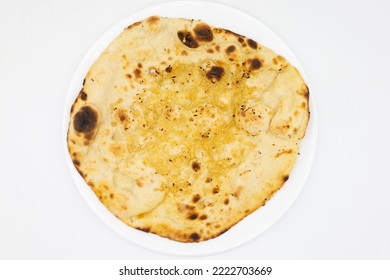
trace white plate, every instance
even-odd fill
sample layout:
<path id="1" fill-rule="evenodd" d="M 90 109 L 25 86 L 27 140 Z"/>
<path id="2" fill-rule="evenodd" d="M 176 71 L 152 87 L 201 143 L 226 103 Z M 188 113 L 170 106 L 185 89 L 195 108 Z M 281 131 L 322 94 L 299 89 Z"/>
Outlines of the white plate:
<path id="1" fill-rule="evenodd" d="M 96 214 L 108 225 L 117 232 L 131 241 L 147 248 L 166 253 L 184 255 L 204 255 L 224 251 L 245 243 L 258 236 L 272 225 L 285 213 L 295 200 L 302 189 L 310 170 L 314 156 L 317 130 L 315 109 L 312 91 L 310 97 L 311 118 L 306 135 L 300 146 L 300 154 L 289 179 L 281 190 L 263 207 L 253 213 L 222 235 L 214 239 L 198 243 L 187 244 L 173 241 L 151 234 L 142 232 L 129 227 L 113 216 L 100 202 L 75 169 L 67 149 L 66 139 L 70 108 L 77 95 L 82 87 L 83 80 L 92 64 L 115 37 L 122 32 L 124 28 L 135 22 L 153 15 L 157 15 L 169 17 L 180 17 L 192 19 L 200 19 L 214 26 L 225 28 L 246 36 L 255 40 L 287 58 L 291 63 L 299 69 L 306 82 L 308 82 L 300 64 L 288 46 L 269 28 L 259 21 L 236 9 L 219 4 L 205 2 L 192 1 L 188 2 L 170 2 L 153 6 L 138 12 L 128 17 L 117 24 L 101 37 L 90 50 L 79 66 L 72 80 L 68 93 L 64 112 L 63 141 L 66 157 L 72 175 L 83 197 Z"/>

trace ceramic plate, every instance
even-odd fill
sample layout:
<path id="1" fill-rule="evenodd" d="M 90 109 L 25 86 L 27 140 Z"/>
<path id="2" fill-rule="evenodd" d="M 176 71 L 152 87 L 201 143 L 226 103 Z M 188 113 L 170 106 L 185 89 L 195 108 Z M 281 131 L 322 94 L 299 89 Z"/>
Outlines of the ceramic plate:
<path id="1" fill-rule="evenodd" d="M 66 139 L 70 108 L 82 87 L 83 80 L 90 67 L 112 40 L 122 32 L 124 28 L 137 21 L 142 20 L 152 15 L 156 15 L 168 17 L 179 17 L 191 19 L 200 19 L 211 25 L 227 29 L 250 38 L 286 57 L 301 73 L 310 89 L 310 84 L 299 62 L 287 45 L 269 28 L 260 21 L 236 9 L 216 3 L 200 2 L 196 1 L 182 2 L 171 2 L 153 6 L 135 13 L 124 19 L 114 26 L 97 41 L 82 61 L 73 78 L 70 85 L 64 112 L 63 142 L 66 156 L 71 173 L 84 199 L 97 215 L 109 226 L 118 233 L 133 242 L 145 247 L 165 253 L 194 256 L 215 253 L 230 249 L 245 243 L 258 236 L 278 220 L 287 211 L 303 188 L 311 167 L 316 145 L 316 113 L 313 98 L 313 92 L 310 93 L 310 106 L 311 116 L 305 137 L 300 146 L 300 154 L 289 179 L 281 190 L 263 207 L 254 212 L 225 233 L 214 239 L 198 243 L 182 243 L 166 239 L 153 234 L 143 232 L 129 227 L 113 216 L 101 203 L 90 188 L 84 181 L 75 168 L 68 153 Z"/>

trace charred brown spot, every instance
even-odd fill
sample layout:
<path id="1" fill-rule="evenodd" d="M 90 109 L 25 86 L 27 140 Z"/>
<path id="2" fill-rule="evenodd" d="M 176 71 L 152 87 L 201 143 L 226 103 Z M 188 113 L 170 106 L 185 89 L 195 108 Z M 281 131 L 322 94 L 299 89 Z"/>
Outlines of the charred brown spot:
<path id="1" fill-rule="evenodd" d="M 87 95 L 85 91 L 84 90 L 83 88 L 80 92 L 80 95 L 79 95 L 82 100 L 85 101 L 87 100 Z"/>
<path id="2" fill-rule="evenodd" d="M 251 70 L 255 70 L 260 69 L 262 65 L 261 61 L 257 58 L 253 58 L 255 59 L 251 59 L 250 62 L 250 68 Z"/>
<path id="3" fill-rule="evenodd" d="M 293 153 L 293 150 L 291 149 L 287 149 L 289 150 L 283 150 L 281 151 L 276 154 L 275 153 L 275 158 L 277 158 L 285 154 L 289 154 Z M 289 128 L 289 127 L 290 126 L 286 127 Z"/>
<path id="4" fill-rule="evenodd" d="M 141 69 L 143 67 L 141 63 L 138 63 L 137 67 Z"/>
<path id="5" fill-rule="evenodd" d="M 251 39 L 247 39 L 247 42 L 250 47 L 254 49 L 257 49 L 258 44 L 257 43 L 257 42 Z"/>
<path id="6" fill-rule="evenodd" d="M 141 24 L 141 22 L 136 22 L 132 24 L 127 27 L 126 29 L 130 29 L 137 26 Z"/>
<path id="7" fill-rule="evenodd" d="M 227 197 L 224 201 L 224 204 L 227 205 L 229 204 L 229 199 Z"/>
<path id="8" fill-rule="evenodd" d="M 143 187 L 143 183 L 141 179 L 140 180 L 139 178 L 135 180 L 137 186 L 141 188 Z"/>
<path id="9" fill-rule="evenodd" d="M 212 182 L 212 178 L 211 177 L 207 177 L 205 181 L 207 183 L 208 183 Z"/>
<path id="10" fill-rule="evenodd" d="M 228 53 L 228 55 L 236 50 L 236 47 L 233 45 L 229 46 L 225 51 L 227 55 Z"/>
<path id="11" fill-rule="evenodd" d="M 131 79 L 133 77 L 131 76 L 133 75 L 129 74 L 124 75 L 127 77 L 125 78 Z"/>
<path id="12" fill-rule="evenodd" d="M 196 241 L 195 242 L 200 240 L 200 235 L 198 233 L 194 232 L 195 233 L 190 234 L 190 236 L 189 236 L 192 241 Z"/>
<path id="13" fill-rule="evenodd" d="M 221 235 L 227 232 L 228 230 L 229 229 L 225 229 L 221 231 L 218 235 Z"/>
<path id="14" fill-rule="evenodd" d="M 140 78 L 141 76 L 141 72 L 138 68 L 134 70 L 133 73 L 134 73 L 136 78 Z"/>
<path id="15" fill-rule="evenodd" d="M 80 161 L 76 159 L 73 160 L 74 165 L 79 166 L 80 166 Z"/>
<path id="16" fill-rule="evenodd" d="M 149 231 L 150 233 L 151 228 L 149 227 L 137 227 L 137 229 L 148 233 Z"/>
<path id="17" fill-rule="evenodd" d="M 193 37 L 191 33 L 187 31 L 178 31 L 177 36 L 178 34 L 178 37 L 183 44 L 190 48 L 195 48 L 199 47 L 199 45 L 197 41 Z"/>
<path id="18" fill-rule="evenodd" d="M 224 68 L 223 68 L 219 66 L 214 66 L 207 72 L 206 76 L 210 81 L 214 83 L 221 80 L 221 79 L 224 74 Z"/>
<path id="19" fill-rule="evenodd" d="M 301 95 L 305 97 L 307 99 L 309 99 L 309 94 L 310 96 L 309 89 L 306 84 L 304 88 L 301 92 Z"/>
<path id="20" fill-rule="evenodd" d="M 210 53 L 214 53 L 214 50 L 212 49 L 208 49 L 207 52 Z"/>
<path id="21" fill-rule="evenodd" d="M 185 205 L 184 208 L 188 210 L 194 210 L 195 208 L 195 206 L 191 205 Z"/>
<path id="22" fill-rule="evenodd" d="M 185 56 L 189 54 L 184 50 L 181 52 L 181 55 Z"/>
<path id="23" fill-rule="evenodd" d="M 125 205 L 121 205 L 121 208 L 126 211 L 128 210 L 128 207 Z"/>
<path id="24" fill-rule="evenodd" d="M 233 194 L 234 197 L 238 198 L 243 188 L 242 186 L 238 186 L 235 190 Z"/>
<path id="25" fill-rule="evenodd" d="M 200 220 L 204 220 L 207 219 L 207 215 L 205 214 L 201 215 L 199 218 Z"/>
<path id="26" fill-rule="evenodd" d="M 192 202 L 194 203 L 198 202 L 201 198 L 202 197 L 198 194 L 195 194 L 192 198 Z"/>
<path id="27" fill-rule="evenodd" d="M 198 171 L 200 170 L 201 166 L 198 162 L 192 162 L 192 166 L 193 170 L 197 172 Z"/>
<path id="28" fill-rule="evenodd" d="M 84 180 L 86 177 L 86 175 L 81 171 L 77 165 L 75 165 L 76 169 L 82 178 L 83 176 Z"/>
<path id="29" fill-rule="evenodd" d="M 243 41 L 245 40 L 241 37 L 238 37 L 238 41 L 241 43 L 245 42 Z"/>
<path id="30" fill-rule="evenodd" d="M 170 64 L 169 66 L 165 68 L 165 70 L 168 74 L 169 73 L 172 71 L 172 68 Z"/>
<path id="31" fill-rule="evenodd" d="M 226 29 L 224 30 L 226 34 L 230 34 L 234 36 L 238 36 L 236 37 L 242 36 L 230 30 Z"/>
<path id="32" fill-rule="evenodd" d="M 160 18 L 157 16 L 152 16 L 148 18 L 147 21 L 148 23 L 153 24 L 154 24 L 160 21 Z"/>
<path id="33" fill-rule="evenodd" d="M 118 114 L 118 116 L 121 122 L 122 122 L 127 118 L 126 114 L 122 111 L 119 111 Z"/>
<path id="34" fill-rule="evenodd" d="M 219 187 L 217 186 L 213 188 L 212 193 L 215 194 L 219 193 Z"/>
<path id="35" fill-rule="evenodd" d="M 111 198 L 109 199 L 113 199 L 114 197 L 114 193 L 110 193 L 109 197 Z"/>
<path id="36" fill-rule="evenodd" d="M 71 107 L 70 113 L 71 112 L 72 114 L 76 106 L 76 103 L 73 103 Z"/>
<path id="37" fill-rule="evenodd" d="M 84 106 L 80 108 L 80 109 L 75 115 L 74 117 L 73 126 L 76 131 L 80 133 L 84 133 L 86 137 L 89 134 L 93 133 L 95 129 L 97 126 L 98 118 L 98 114 L 96 110 L 89 106 Z M 89 137 L 92 138 L 92 135 Z"/>
<path id="38" fill-rule="evenodd" d="M 278 55 L 272 59 L 274 65 L 278 65 L 282 67 L 284 67 L 282 66 L 286 63 L 286 59 L 282 56 Z M 283 68 L 279 68 L 279 72 L 281 69 Z"/>
<path id="39" fill-rule="evenodd" d="M 283 181 L 285 182 L 289 179 L 289 175 L 285 175 L 284 177 L 283 175 Z"/>
<path id="40" fill-rule="evenodd" d="M 220 50 L 220 46 L 218 45 L 214 48 L 219 52 Z"/>
<path id="41" fill-rule="evenodd" d="M 209 42 L 213 40 L 213 34 L 211 28 L 207 24 L 203 23 L 198 23 L 193 30 L 195 34 L 197 40 L 202 41 Z"/>
<path id="42" fill-rule="evenodd" d="M 196 213 L 190 213 L 187 217 L 187 219 L 194 220 L 198 218 L 198 214 Z"/>

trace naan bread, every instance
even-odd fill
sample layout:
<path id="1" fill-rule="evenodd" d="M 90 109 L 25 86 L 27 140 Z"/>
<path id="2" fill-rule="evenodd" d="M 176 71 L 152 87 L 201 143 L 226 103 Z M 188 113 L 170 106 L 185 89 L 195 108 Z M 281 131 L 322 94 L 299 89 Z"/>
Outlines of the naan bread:
<path id="1" fill-rule="evenodd" d="M 89 70 L 81 90 L 71 109 L 68 136 L 69 151 L 75 167 L 107 209 L 129 226 L 182 242 L 197 242 L 213 238 L 221 234 L 267 202 L 286 182 L 296 160 L 300 141 L 304 136 L 309 118 L 308 98 L 309 90 L 298 71 L 281 56 L 252 40 L 227 30 L 210 26 L 198 20 L 163 18 L 154 16 L 127 27 L 107 48 Z"/>

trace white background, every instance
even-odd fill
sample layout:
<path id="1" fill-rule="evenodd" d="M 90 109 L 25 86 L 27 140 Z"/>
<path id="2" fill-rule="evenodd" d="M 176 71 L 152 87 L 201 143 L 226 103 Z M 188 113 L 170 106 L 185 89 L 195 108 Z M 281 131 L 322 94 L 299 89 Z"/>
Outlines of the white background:
<path id="1" fill-rule="evenodd" d="M 318 123 L 318 141 L 317 152 L 312 171 L 301 194 L 287 213 L 276 224 L 253 241 L 230 251 L 203 257 L 213 259 L 390 259 L 390 131 L 390 68 L 390 16 L 390 1 L 241 1 L 217 1 L 239 9 L 259 19 L 282 37 L 298 57 L 311 83 L 312 93 L 316 99 Z M 0 259 L 168 259 L 177 257 L 156 252 L 134 245 L 107 227 L 87 206 L 71 177 L 66 165 L 62 143 L 62 114 L 68 86 L 79 63 L 93 43 L 109 28 L 135 11 L 163 1 L 0 1 Z"/>

